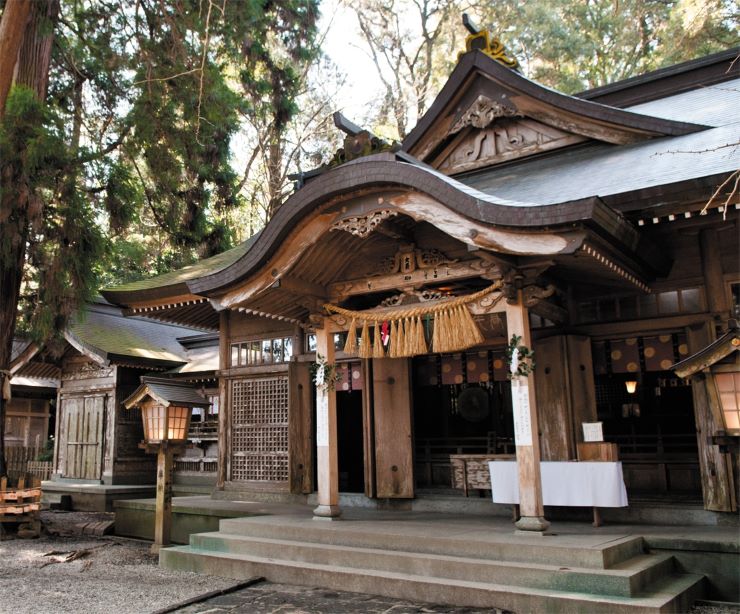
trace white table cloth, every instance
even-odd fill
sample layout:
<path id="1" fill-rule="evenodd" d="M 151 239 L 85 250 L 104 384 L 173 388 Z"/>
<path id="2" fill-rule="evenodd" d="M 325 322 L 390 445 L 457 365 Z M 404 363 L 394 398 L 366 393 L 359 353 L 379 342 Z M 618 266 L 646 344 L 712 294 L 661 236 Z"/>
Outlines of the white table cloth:
<path id="1" fill-rule="evenodd" d="M 621 462 L 547 462 L 541 462 L 541 472 L 543 505 L 556 506 L 609 507 L 627 507 L 628 503 Z M 495 503 L 519 504 L 519 494 L 517 466 L 516 461 L 491 461 L 489 467 L 491 476 L 492 498 Z"/>

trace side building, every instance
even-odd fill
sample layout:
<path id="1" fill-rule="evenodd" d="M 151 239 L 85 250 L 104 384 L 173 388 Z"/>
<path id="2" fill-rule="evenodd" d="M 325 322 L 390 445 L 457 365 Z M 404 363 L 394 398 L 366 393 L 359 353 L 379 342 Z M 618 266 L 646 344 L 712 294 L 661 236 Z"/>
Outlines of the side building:
<path id="1" fill-rule="evenodd" d="M 44 483 L 44 492 L 52 498 L 60 494 L 69 494 L 76 509 L 110 509 L 114 499 L 153 495 L 156 480 L 155 459 L 138 448 L 143 436 L 141 413 L 138 409 L 125 409 L 122 403 L 139 385 L 142 377 L 151 374 L 169 378 L 192 387 L 205 397 L 216 390 L 214 357 L 218 355 L 218 339 L 198 328 L 158 322 L 149 319 L 124 317 L 122 310 L 100 299 L 88 305 L 75 316 L 64 335 L 65 341 L 60 348 L 39 347 L 26 342 L 13 364 L 13 396 L 10 409 L 29 403 L 24 397 L 45 392 L 56 400 L 53 415 L 54 452 L 51 480 Z M 215 483 L 216 442 L 213 410 L 203 411 L 193 420 L 193 445 L 178 462 L 177 483 L 181 493 L 209 491 Z M 39 388 L 38 375 L 53 376 L 54 388 Z M 51 416 L 46 399 L 46 421 Z"/>

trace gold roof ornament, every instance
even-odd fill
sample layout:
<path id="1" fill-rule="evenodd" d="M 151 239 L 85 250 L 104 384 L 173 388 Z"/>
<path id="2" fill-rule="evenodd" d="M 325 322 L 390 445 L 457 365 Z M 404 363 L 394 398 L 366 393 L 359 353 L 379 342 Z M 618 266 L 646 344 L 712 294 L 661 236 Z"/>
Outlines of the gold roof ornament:
<path id="1" fill-rule="evenodd" d="M 463 53 L 475 50 L 479 50 L 508 68 L 518 70 L 519 64 L 515 58 L 509 56 L 505 47 L 499 39 L 491 36 L 488 30 L 477 27 L 467 14 L 463 14 L 463 24 L 470 33 L 466 39 L 466 52 L 461 52 L 458 56 L 458 60 Z"/>

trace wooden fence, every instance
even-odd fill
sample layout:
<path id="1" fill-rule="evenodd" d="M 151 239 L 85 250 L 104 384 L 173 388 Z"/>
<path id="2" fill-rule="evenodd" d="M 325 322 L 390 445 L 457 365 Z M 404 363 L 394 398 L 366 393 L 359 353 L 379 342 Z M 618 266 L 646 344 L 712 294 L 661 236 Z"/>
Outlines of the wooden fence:
<path id="1" fill-rule="evenodd" d="M 5 449 L 6 460 L 8 471 L 8 476 L 11 480 L 15 480 L 29 473 L 43 480 L 50 479 L 52 462 L 37 461 L 38 456 L 44 451 L 44 447 L 38 440 L 35 445 L 27 446 L 7 446 Z"/>

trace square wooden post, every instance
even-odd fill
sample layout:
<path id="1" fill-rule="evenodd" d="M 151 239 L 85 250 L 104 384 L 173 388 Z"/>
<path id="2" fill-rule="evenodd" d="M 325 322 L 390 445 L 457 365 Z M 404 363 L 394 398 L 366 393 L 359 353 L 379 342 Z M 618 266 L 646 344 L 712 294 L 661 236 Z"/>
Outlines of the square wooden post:
<path id="1" fill-rule="evenodd" d="M 334 386 L 322 387 L 318 385 L 316 392 L 316 432 L 317 456 L 318 500 L 319 504 L 314 510 L 314 519 L 336 519 L 340 514 L 338 488 L 338 453 L 336 407 L 336 394 Z M 317 360 L 319 355 L 329 364 L 334 364 L 335 357 L 334 338 L 329 321 L 325 318 L 323 327 L 316 329 L 316 344 Z"/>
<path id="2" fill-rule="evenodd" d="M 540 464 L 540 448 L 537 409 L 535 391 L 534 372 L 528 376 L 512 379 L 511 384 L 514 421 L 516 456 L 518 473 L 520 508 L 521 518 L 515 523 L 518 529 L 524 531 L 544 532 L 550 524 L 544 517 Z M 532 347 L 528 314 L 528 310 L 522 301 L 522 290 L 517 290 L 516 304 L 506 304 L 507 329 L 509 337 L 516 335 L 521 337 L 521 343 L 528 348 Z"/>
<path id="3" fill-rule="evenodd" d="M 171 509 L 172 499 L 172 482 L 173 448 L 165 441 L 159 445 L 157 453 L 157 474 L 155 520 L 154 543 L 151 549 L 153 553 L 158 553 L 161 547 L 166 546 L 170 544 L 172 513 Z"/>

